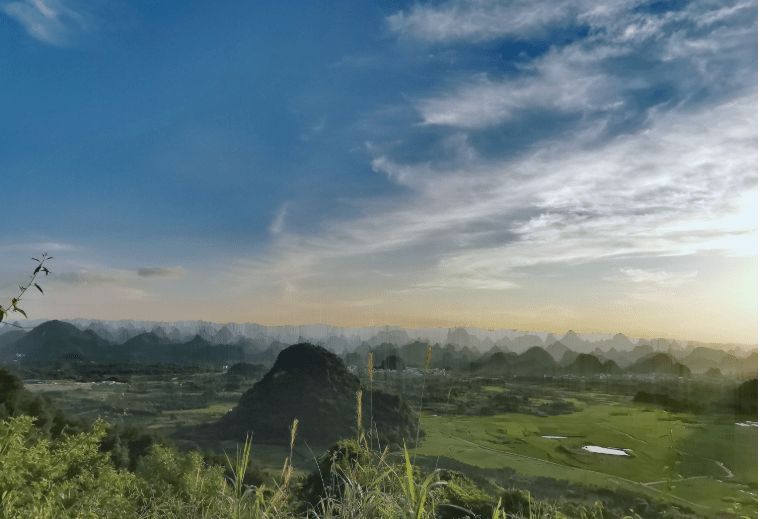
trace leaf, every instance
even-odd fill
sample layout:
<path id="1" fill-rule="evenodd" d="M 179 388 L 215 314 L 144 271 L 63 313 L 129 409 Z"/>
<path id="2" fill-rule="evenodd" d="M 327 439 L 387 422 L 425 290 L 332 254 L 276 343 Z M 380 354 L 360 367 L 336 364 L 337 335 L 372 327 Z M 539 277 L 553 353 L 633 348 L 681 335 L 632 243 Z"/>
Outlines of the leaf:
<path id="1" fill-rule="evenodd" d="M 31 259 L 36 261 L 39 262 L 40 262 L 40 260 L 36 258 L 31 258 Z"/>
<path id="2" fill-rule="evenodd" d="M 22 309 L 14 307 L 14 311 L 21 313 L 23 314 L 25 318 L 28 318 L 26 314 Z"/>
<path id="3" fill-rule="evenodd" d="M 408 489 L 408 493 L 409 497 L 412 502 L 416 501 L 415 496 L 415 490 L 412 465 L 410 461 L 408 451 L 404 441 L 404 449 L 405 461 L 407 477 Z"/>
<path id="4" fill-rule="evenodd" d="M 42 267 L 41 263 L 40 265 L 37 266 L 34 271 L 33 274 L 37 274 L 40 270 Z"/>
<path id="5" fill-rule="evenodd" d="M 11 301 L 11 306 L 15 307 L 18 301 L 18 299 L 17 298 L 13 298 Z"/>
<path id="6" fill-rule="evenodd" d="M 44 296 L 44 293 L 40 286 L 36 283 L 33 283 L 33 284 Z"/>

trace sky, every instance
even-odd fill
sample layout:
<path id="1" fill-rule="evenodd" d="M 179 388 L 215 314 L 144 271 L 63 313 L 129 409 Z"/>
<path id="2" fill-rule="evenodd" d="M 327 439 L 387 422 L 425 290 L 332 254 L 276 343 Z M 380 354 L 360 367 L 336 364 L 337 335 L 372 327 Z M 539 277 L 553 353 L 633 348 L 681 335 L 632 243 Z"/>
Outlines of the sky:
<path id="1" fill-rule="evenodd" d="M 0 297 L 14 298 L 44 251 L 51 255 L 50 274 L 37 279 L 45 294 L 27 292 L 19 305 L 31 318 L 145 319 L 159 321 L 253 322 L 268 325 L 325 323 L 338 326 L 471 327 L 553 332 L 606 333 L 723 343 L 757 343 L 758 7 L 753 1 L 529 0 L 448 0 L 432 2 L 256 2 L 21 0 L 0 2 L 0 207 Z"/>

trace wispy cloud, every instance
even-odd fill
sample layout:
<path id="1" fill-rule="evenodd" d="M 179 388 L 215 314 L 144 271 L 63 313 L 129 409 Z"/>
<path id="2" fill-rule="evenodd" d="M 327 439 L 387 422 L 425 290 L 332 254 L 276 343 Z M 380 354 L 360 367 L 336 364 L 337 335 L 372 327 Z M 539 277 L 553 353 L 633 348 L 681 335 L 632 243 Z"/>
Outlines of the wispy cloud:
<path id="1" fill-rule="evenodd" d="M 756 39 L 756 26 L 741 17 L 752 13 L 751 4 L 743 3 L 728 9 L 696 2 L 682 11 L 655 13 L 634 10 L 638 2 L 620 1 L 601 5 L 597 2 L 573 3 L 576 21 L 589 27 L 588 35 L 565 45 L 553 47 L 535 59 L 519 62 L 517 76 L 512 71 L 501 75 L 495 70 L 464 77 L 436 95 L 419 99 L 415 104 L 424 124 L 476 129 L 502 124 L 527 110 L 539 109 L 546 113 L 575 113 L 583 116 L 580 123 L 587 124 L 599 117 L 611 123 L 624 120 L 646 123 L 646 109 L 666 102 L 673 106 L 691 99 L 697 91 L 702 97 L 713 91 L 723 94 L 737 88 L 746 88 L 757 68 L 746 66 L 756 58 L 750 42 Z M 533 3 L 514 2 L 506 5 L 488 2 L 457 2 L 438 7 L 427 5 L 414 7 L 409 19 L 416 19 L 424 13 L 433 18 L 451 17 L 450 23 L 442 23 L 452 35 L 459 34 L 453 27 L 463 27 L 470 31 L 491 34 L 490 28 L 501 19 L 507 26 L 520 17 L 515 12 L 533 12 Z M 567 7 L 558 9 L 556 20 L 568 24 Z M 647 64 L 632 71 L 628 64 L 641 60 Z M 471 20 L 462 11 L 480 14 Z M 493 36 L 505 36 L 508 31 Z"/>
<path id="2" fill-rule="evenodd" d="M 635 268 L 625 268 L 619 270 L 625 275 L 627 280 L 634 283 L 638 283 L 651 284 L 663 287 L 675 286 L 680 285 L 692 280 L 697 276 L 698 272 L 696 271 L 685 273 L 677 273 L 662 271 L 651 271 Z"/>
<path id="3" fill-rule="evenodd" d="M 703 255 L 739 256 L 756 253 L 748 245 L 756 236 L 757 155 L 756 22 L 747 18 L 748 4 L 736 4 L 730 9 L 698 0 L 677 9 L 654 12 L 644 2 L 623 0 L 610 2 L 503 2 L 454 0 L 440 4 L 418 4 L 387 19 L 390 27 L 400 38 L 402 51 L 415 40 L 430 42 L 431 55 L 448 45 L 453 57 L 468 45 L 479 51 L 507 52 L 518 39 L 545 38 L 550 43 L 534 57 L 524 56 L 504 67 L 478 62 L 457 68 L 428 90 L 417 90 L 399 110 L 415 109 L 419 119 L 396 117 L 389 126 L 392 136 L 367 145 L 373 171 L 397 189 L 394 194 L 356 201 L 353 216 L 323 220 L 306 232 L 281 226 L 284 208 L 270 225 L 274 243 L 255 259 L 240 258 L 228 274 L 231 287 L 238 292 L 264 294 L 273 301 L 322 300 L 323 291 L 341 291 L 362 300 L 402 293 L 408 299 L 436 294 L 466 298 L 471 291 L 485 298 L 517 298 L 548 279 L 566 292 L 582 283 L 566 273 L 583 271 L 587 282 L 625 281 L 647 295 L 690 286 L 691 272 L 669 267 L 676 256 Z M 524 124 L 539 125 L 543 119 L 569 121 L 563 126 L 551 122 L 514 146 L 506 135 L 525 134 Z M 570 42 L 555 42 L 546 31 L 567 28 L 572 35 Z M 489 155 L 481 143 L 491 138 L 497 151 Z M 655 270 L 645 263 L 654 257 L 663 263 Z M 505 38 L 504 47 L 487 42 Z M 431 151 L 413 148 L 419 141 Z"/>
<path id="4" fill-rule="evenodd" d="M 90 24 L 89 17 L 81 11 L 66 4 L 61 0 L 22 0 L 24 1 L 4 3 L 2 8 L 5 13 L 23 26 L 32 37 L 49 44 L 65 47 L 70 45 L 80 32 L 87 31 Z"/>
<path id="5" fill-rule="evenodd" d="M 76 251 L 78 247 L 72 244 L 56 242 L 39 242 L 37 243 L 15 243 L 0 245 L 0 251 L 7 252 L 18 252 L 39 251 L 34 253 L 40 254 L 45 252 L 49 253 L 63 251 Z"/>
<path id="6" fill-rule="evenodd" d="M 53 279 L 57 282 L 78 286 L 82 285 L 91 286 L 114 284 L 122 282 L 127 278 L 124 272 L 101 270 L 89 270 L 83 269 L 76 271 L 64 272 L 56 274 Z"/>
<path id="7" fill-rule="evenodd" d="M 302 141 L 307 142 L 309 141 L 317 135 L 321 133 L 325 130 L 326 124 L 324 119 L 317 124 L 310 126 L 306 132 L 302 133 L 299 137 Z"/>
<path id="8" fill-rule="evenodd" d="M 137 269 L 138 276 L 146 278 L 175 278 L 184 276 L 186 272 L 182 266 L 176 266 L 174 267 L 145 267 Z"/>
<path id="9" fill-rule="evenodd" d="M 130 286 L 145 278 L 163 278 L 170 279 L 182 277 L 186 274 L 186 270 L 181 266 L 169 267 L 144 267 L 132 270 L 110 268 L 100 265 L 92 265 L 74 270 L 66 270 L 64 266 L 62 272 L 56 272 L 51 281 L 74 285 L 88 285 L 92 286 L 109 285 L 119 285 Z"/>
<path id="10" fill-rule="evenodd" d="M 425 124 L 454 126 L 472 129 L 502 123 L 521 111 L 533 108 L 550 109 L 568 112 L 599 109 L 619 106 L 620 100 L 615 98 L 615 89 L 609 79 L 591 65 L 592 56 L 566 48 L 561 51 L 551 53 L 525 69 L 527 76 L 519 79 L 493 80 L 482 73 L 464 84 L 452 93 L 420 101 L 417 106 Z"/>
<path id="11" fill-rule="evenodd" d="M 606 257 L 642 255 L 654 256 L 692 254 L 706 249 L 735 255 L 730 236 L 747 237 L 756 231 L 756 219 L 746 218 L 753 208 L 738 203 L 757 191 L 757 100 L 753 95 L 696 113 L 684 112 L 653 113 L 649 130 L 623 136 L 589 149 L 582 136 L 543 144 L 541 150 L 517 159 L 486 163 L 463 148 L 464 159 L 452 170 L 430 164 L 397 164 L 383 156 L 372 162 L 377 172 L 387 172 L 388 178 L 413 189 L 413 197 L 397 203 L 367 202 L 363 216 L 354 220 L 326 222 L 322 234 L 307 236 L 284 234 L 270 259 L 246 263 L 239 275 L 292 290 L 348 278 L 355 272 L 382 268 L 386 258 L 397 282 L 384 281 L 387 287 L 511 289 L 519 285 L 511 269 L 536 264 L 593 262 Z M 484 240 L 470 247 L 474 229 L 484 233 Z M 351 279 L 360 285 L 371 282 L 360 277 Z"/>
<path id="12" fill-rule="evenodd" d="M 554 1 L 518 1 L 505 3 L 494 0 L 451 0 L 440 5 L 426 4 L 415 4 L 409 12 L 400 11 L 387 19 L 389 28 L 400 35 L 430 42 L 475 41 L 484 41 L 509 36 L 525 37 L 545 32 L 548 27 L 561 22 L 566 23 L 591 7 L 598 5 L 598 2 Z M 612 5 L 623 4 L 628 2 L 604 2 L 608 9 L 612 9 Z"/>
<path id="13" fill-rule="evenodd" d="M 71 244 L 52 242 L 45 242 L 47 243 L 34 244 L 42 250 L 51 252 L 64 251 L 72 251 L 77 250 L 75 246 Z"/>
<path id="14" fill-rule="evenodd" d="M 270 226 L 269 231 L 274 234 L 281 234 L 283 231 L 285 223 L 285 219 L 287 215 L 288 204 L 286 203 L 282 204 Z"/>
<path id="15" fill-rule="evenodd" d="M 601 36 L 619 42 L 640 40 L 651 37 L 660 38 L 667 34 L 665 25 L 691 18 L 701 27 L 727 20 L 738 15 L 751 15 L 756 6 L 755 2 L 741 2 L 731 6 L 696 1 L 683 8 L 649 10 L 645 7 L 652 2 L 644 0 L 609 0 L 602 3 L 591 0 L 519 0 L 507 2 L 496 0 L 450 0 L 437 5 L 432 3 L 416 4 L 408 11 L 400 11 L 385 20 L 390 30 L 401 37 L 435 43 L 452 43 L 457 42 L 474 43 L 509 38 L 525 39 L 546 37 L 559 28 L 587 27 L 591 36 L 598 32 Z"/>

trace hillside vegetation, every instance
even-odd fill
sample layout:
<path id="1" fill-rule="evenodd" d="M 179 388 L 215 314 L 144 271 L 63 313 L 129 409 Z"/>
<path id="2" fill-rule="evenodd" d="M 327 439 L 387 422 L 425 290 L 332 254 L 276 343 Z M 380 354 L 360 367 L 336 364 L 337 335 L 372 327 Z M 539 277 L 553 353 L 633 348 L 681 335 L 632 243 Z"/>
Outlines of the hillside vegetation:
<path id="1" fill-rule="evenodd" d="M 0 397 L 4 413 L 0 428 L 0 459 L 4 460 L 0 477 L 0 517 L 17 518 L 99 517 L 210 518 L 349 518 L 442 518 L 469 517 L 492 518 L 598 518 L 649 517 L 648 512 L 656 512 L 658 517 L 684 518 L 693 516 L 667 505 L 648 504 L 640 510 L 585 504 L 569 499 L 538 500 L 526 491 L 490 483 L 477 485 L 457 469 L 436 470 L 427 463 L 414 464 L 404 447 L 402 453 L 380 452 L 369 448 L 370 431 L 360 427 L 355 437 L 337 442 L 321 456 L 317 454 L 311 471 L 296 471 L 290 456 L 280 472 L 250 476 L 250 438 L 225 460 L 195 451 L 179 452 L 169 441 L 144 429 L 109 424 L 100 419 L 88 422 L 58 409 L 54 401 L 25 390 L 21 381 L 7 370 L 0 370 Z M 296 438 L 306 433 L 296 420 L 281 434 L 292 450 Z"/>
<path id="2" fill-rule="evenodd" d="M 373 342 L 340 356 L 316 344 L 250 344 L 225 329 L 188 338 L 156 327 L 152 332 L 120 334 L 120 343 L 104 329 L 85 329 L 52 320 L 29 331 L 3 333 L 5 369 L 0 368 L 0 518 L 108 517 L 141 518 L 415 518 L 590 519 L 724 517 L 757 517 L 756 478 L 756 455 L 736 457 L 736 447 L 756 433 L 757 409 L 757 379 L 740 382 L 726 377 L 717 369 L 736 357 L 703 348 L 689 354 L 661 353 L 642 343 L 629 352 L 581 352 L 582 341 L 570 333 L 563 337 L 575 350 L 550 337 L 523 336 L 509 343 L 495 344 L 483 354 L 464 330 L 455 330 L 450 338 L 473 345 Z M 636 443 L 627 464 L 586 452 L 587 444 L 621 445 Z M 755 352 L 737 369 L 757 373 Z M 715 371 L 694 375 L 688 365 Z"/>

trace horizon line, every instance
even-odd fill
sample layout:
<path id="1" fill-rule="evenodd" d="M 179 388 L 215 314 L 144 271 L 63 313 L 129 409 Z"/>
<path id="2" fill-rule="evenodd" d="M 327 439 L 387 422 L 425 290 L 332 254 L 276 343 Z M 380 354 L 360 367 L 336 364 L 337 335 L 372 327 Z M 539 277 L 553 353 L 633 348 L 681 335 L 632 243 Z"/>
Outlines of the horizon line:
<path id="1" fill-rule="evenodd" d="M 387 324 L 381 325 L 345 326 L 322 323 L 311 323 L 268 325 L 250 321 L 244 322 L 229 321 L 225 322 L 208 321 L 200 319 L 193 319 L 169 321 L 162 321 L 139 319 L 100 319 L 81 317 L 75 318 L 44 318 L 28 319 L 27 322 L 39 322 L 30 328 L 21 326 L 22 329 L 31 329 L 44 322 L 56 320 L 61 321 L 116 322 L 131 322 L 160 324 L 165 323 L 200 323 L 223 326 L 230 325 L 254 325 L 269 328 L 295 328 L 309 326 L 335 328 L 350 330 L 373 329 L 392 328 L 405 331 L 428 330 L 447 330 L 464 329 L 477 330 L 491 333 L 502 332 L 513 332 L 523 334 L 518 336 L 537 334 L 554 335 L 559 340 L 570 332 L 574 333 L 582 340 L 591 343 L 600 342 L 607 339 L 590 340 L 582 338 L 586 335 L 608 335 L 610 339 L 617 335 L 621 335 L 630 340 L 663 340 L 688 344 L 692 343 L 728 346 L 745 346 L 751 348 L 758 348 L 759 341 L 754 343 L 734 342 L 701 341 L 697 340 L 668 338 L 663 336 L 646 337 L 642 336 L 629 336 L 621 332 L 581 332 L 570 329 L 564 333 L 538 330 L 520 330 L 512 328 L 484 328 L 473 326 L 428 327 L 407 328 L 396 325 Z M 17 328 L 22 325 L 15 326 L 9 322 L 1 322 L 2 327 Z M 13 322 L 18 323 L 18 319 Z"/>

